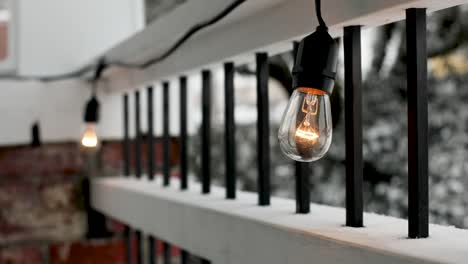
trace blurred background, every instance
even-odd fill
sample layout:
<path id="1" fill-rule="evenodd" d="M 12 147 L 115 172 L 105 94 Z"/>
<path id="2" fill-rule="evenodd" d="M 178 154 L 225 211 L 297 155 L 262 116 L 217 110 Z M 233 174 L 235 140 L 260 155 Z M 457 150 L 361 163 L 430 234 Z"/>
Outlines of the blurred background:
<path id="1" fill-rule="evenodd" d="M 455 226 L 461 228 L 468 228 L 468 197 L 464 189 L 468 186 L 468 107 L 466 103 L 468 96 L 467 86 L 468 74 L 468 6 L 461 6 L 433 13 L 428 19 L 429 129 L 430 218 L 431 223 Z M 375 28 L 365 29 L 362 34 L 363 92 L 363 120 L 365 200 L 365 211 L 407 218 L 407 147 L 405 22 L 399 22 Z M 334 128 L 332 146 L 326 156 L 318 161 L 309 163 L 311 200 L 316 203 L 345 207 L 345 170 L 343 53 L 339 60 L 339 75 L 331 99 Z M 292 51 L 270 58 L 270 105 L 272 160 L 272 182 L 275 195 L 294 198 L 294 163 L 283 155 L 279 148 L 277 137 L 278 128 L 291 91 Z M 256 152 L 252 146 L 256 146 L 256 120 L 255 65 L 246 65 L 238 68 L 236 91 L 236 119 L 237 125 L 236 138 L 238 147 L 237 162 L 238 175 L 242 188 L 253 191 L 256 187 Z M 218 118 L 213 136 L 214 146 L 215 171 L 221 186 L 224 174 L 223 99 L 222 90 L 218 89 L 218 109 L 215 114 Z M 192 152 L 199 153 L 199 142 L 197 134 L 192 141 L 193 145 Z M 192 168 L 198 176 L 199 161 L 194 159 Z"/>
<path id="2" fill-rule="evenodd" d="M 41 263 L 125 263 L 125 256 L 122 224 L 104 217 L 90 208 L 87 199 L 86 178 L 122 174 L 122 146 L 119 138 L 103 141 L 99 150 L 90 152 L 79 147 L 78 140 L 71 140 L 0 146 L 0 264 Z M 462 228 L 468 227 L 468 164 L 468 6 L 460 6 L 431 14 L 428 19 L 429 111 L 430 222 Z M 407 218 L 407 147 L 405 22 L 399 22 L 375 28 L 365 29 L 362 34 L 364 95 L 363 120 L 365 199 L 364 211 Z M 331 98 L 334 129 L 332 146 L 324 159 L 308 164 L 311 199 L 315 203 L 344 207 L 345 200 L 343 55 L 341 54 L 338 67 L 339 71 L 338 80 Z M 239 189 L 255 192 L 257 175 L 256 152 L 256 94 L 255 65 L 239 65 L 236 70 L 235 87 L 235 105 L 237 157 L 236 162 Z M 278 146 L 277 131 L 291 91 L 292 51 L 270 58 L 270 106 L 272 185 L 274 195 L 294 199 L 294 162 L 283 155 Z M 224 114 L 223 69 L 214 69 L 212 151 L 214 184 L 224 185 Z M 189 79 L 190 175 L 196 181 L 200 175 L 200 161 L 201 83 L 199 75 Z M 146 0 L 146 24 L 154 21 L 186 0 Z M 178 148 L 177 127 L 173 128 L 171 159 L 174 178 L 178 175 Z M 7 40 L 8 18 L 0 23 L 0 39 Z M 155 147 L 158 171 L 162 164 L 161 145 L 158 141 Z M 6 56 L 7 42 L 0 43 L 0 60 Z M 47 129 L 38 119 L 38 133 L 47 134 Z M 119 106 L 113 109 L 120 118 L 121 110 Z M 157 133 L 160 138 L 161 125 L 157 125 Z M 178 249 L 174 248 L 172 254 L 179 255 Z M 171 96 L 177 96 L 177 92 L 171 90 Z M 141 152 L 146 153 L 147 148 L 145 144 Z M 120 123 L 113 128 L 121 130 Z M 176 124 L 176 114 L 171 114 Z M 146 166 L 145 154 L 142 166 Z M 120 97 L 114 104 L 120 104 Z M 3 115 L 9 114 L 3 109 Z"/>

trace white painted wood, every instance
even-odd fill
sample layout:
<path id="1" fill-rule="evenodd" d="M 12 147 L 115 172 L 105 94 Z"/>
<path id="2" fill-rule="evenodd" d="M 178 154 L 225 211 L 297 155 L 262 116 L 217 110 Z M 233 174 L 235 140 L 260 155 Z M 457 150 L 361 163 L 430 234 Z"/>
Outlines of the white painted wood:
<path id="1" fill-rule="evenodd" d="M 3 60 L 0 61 L 0 74 L 8 74 L 16 71 L 18 62 L 18 49 L 17 51 L 18 41 L 17 31 L 18 25 L 18 4 L 16 0 L 7 0 L 3 3 L 6 10 L 3 10 L 5 17 L 6 15 L 8 25 L 7 42 L 7 57 Z"/>
<path id="2" fill-rule="evenodd" d="M 18 51 L 18 74 L 40 76 L 67 73 L 90 63 L 111 47 L 124 40 L 139 30 L 143 28 L 144 14 L 141 0 L 71 0 L 67 1 L 59 0 L 9 0 L 17 3 L 18 25 L 17 29 L 18 41 L 17 45 Z"/>
<path id="3" fill-rule="evenodd" d="M 407 221 L 396 218 L 365 213 L 365 228 L 353 228 L 343 227 L 345 216 L 345 209 L 313 204 L 311 206 L 311 213 L 307 215 L 294 215 L 295 201 L 277 198 L 272 198 L 272 206 L 260 207 L 256 205 L 257 199 L 256 194 L 238 191 L 238 200 L 224 200 L 224 188 L 214 187 L 211 195 L 201 195 L 199 184 L 191 183 L 189 191 L 181 192 L 178 188 L 178 181 L 173 181 L 172 187 L 162 188 L 159 174 L 156 182 L 118 177 L 92 180 L 91 202 L 94 208 L 109 216 L 124 222 L 132 227 L 181 247 L 196 255 L 207 258 L 217 264 L 224 263 L 234 264 L 265 263 L 271 264 L 298 263 L 325 263 L 330 264 L 361 263 L 465 263 L 468 258 L 468 231 L 449 227 L 431 225 L 431 237 L 426 239 L 406 239 Z"/>
<path id="4" fill-rule="evenodd" d="M 314 11 L 314 0 L 277 0 L 273 1 L 259 0 L 249 0 L 228 16 L 226 20 L 205 30 L 191 39 L 174 54 L 166 60 L 143 71 L 131 70 L 115 70 L 108 74 L 115 91 L 134 88 L 146 83 L 176 76 L 182 73 L 197 73 L 203 67 L 209 67 L 227 60 L 233 60 L 237 63 L 244 63 L 253 61 L 255 51 L 266 51 L 272 54 L 286 51 L 291 49 L 291 41 L 313 31 L 317 24 Z M 110 60 L 130 62 L 141 62 L 162 53 L 184 33 L 187 29 L 196 23 L 212 16 L 233 0 L 191 0 L 160 19 L 156 21 L 139 33 L 115 47 L 105 54 Z M 400 20 L 404 18 L 405 9 L 413 7 L 428 8 L 429 12 L 461 4 L 468 3 L 468 0 L 327 0 L 322 3 L 323 16 L 329 25 L 331 33 L 335 36 L 339 36 L 344 26 L 353 25 L 376 26 Z"/>

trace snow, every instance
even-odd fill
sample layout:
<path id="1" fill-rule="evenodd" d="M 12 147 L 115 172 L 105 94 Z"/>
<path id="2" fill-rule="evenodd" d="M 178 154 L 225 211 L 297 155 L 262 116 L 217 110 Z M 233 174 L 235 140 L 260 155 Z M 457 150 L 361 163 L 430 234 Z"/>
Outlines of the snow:
<path id="1" fill-rule="evenodd" d="M 344 228 L 345 216 L 345 209 L 311 203 L 311 213 L 306 215 L 294 214 L 295 203 L 292 199 L 272 198 L 272 206 L 266 207 L 256 206 L 257 194 L 238 191 L 238 197 L 235 201 L 224 200 L 224 188 L 213 186 L 211 195 L 201 195 L 199 184 L 190 182 L 190 190 L 181 192 L 177 181 L 172 181 L 172 187 L 162 188 L 160 178 L 154 182 L 142 179 L 116 177 L 93 180 L 93 205 L 99 210 L 140 229 L 222 263 L 252 263 L 253 260 L 268 259 L 269 263 L 294 263 L 290 259 L 301 260 L 308 259 L 313 256 L 316 260 L 328 263 L 362 263 L 362 258 L 367 256 L 368 263 L 395 263 L 402 261 L 413 263 L 465 263 L 468 258 L 468 231 L 451 227 L 435 225 L 430 225 L 430 237 L 425 239 L 407 239 L 407 220 L 375 214 L 365 213 L 364 218 L 365 228 Z M 266 250 L 256 243 L 267 243 L 269 247 L 265 256 L 257 256 L 256 252 Z M 183 214 L 184 219 L 172 220 L 167 217 Z M 251 237 L 247 238 L 237 232 L 253 232 Z M 237 255 L 240 248 L 254 252 Z M 284 252 L 275 260 L 277 250 Z M 203 222 L 208 221 L 209 225 Z"/>

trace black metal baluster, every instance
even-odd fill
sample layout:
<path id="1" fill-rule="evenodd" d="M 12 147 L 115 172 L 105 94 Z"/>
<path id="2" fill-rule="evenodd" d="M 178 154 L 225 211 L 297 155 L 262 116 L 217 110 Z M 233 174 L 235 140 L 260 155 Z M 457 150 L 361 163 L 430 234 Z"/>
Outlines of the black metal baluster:
<path id="1" fill-rule="evenodd" d="M 143 257 L 142 240 L 143 242 L 142 232 L 140 231 L 135 231 L 135 237 L 137 250 L 136 251 L 136 263 L 138 264 L 142 264 L 143 262 Z"/>
<path id="2" fill-rule="evenodd" d="M 169 244 L 167 242 L 163 242 L 163 252 L 164 260 L 164 264 L 171 264 L 171 248 Z"/>
<path id="3" fill-rule="evenodd" d="M 202 117 L 203 115 L 202 124 L 202 193 L 206 194 L 210 193 L 211 177 L 211 165 L 210 158 L 211 154 L 210 147 L 211 149 L 210 139 L 211 135 L 210 131 L 211 127 L 211 72 L 208 70 L 202 70 Z"/>
<path id="4" fill-rule="evenodd" d="M 123 115 L 124 131 L 123 152 L 123 156 L 124 160 L 123 165 L 123 172 L 125 177 L 130 177 L 130 150 L 129 127 L 129 109 L 128 96 L 126 93 L 123 97 Z M 132 264 L 132 235 L 130 227 L 126 225 L 124 230 L 126 254 L 126 264 Z"/>
<path id="5" fill-rule="evenodd" d="M 224 64 L 225 80 L 225 145 L 226 181 L 226 199 L 235 199 L 236 195 L 236 170 L 235 163 L 236 159 L 235 144 L 235 130 L 234 101 L 234 75 L 235 71 L 234 67 L 234 63 L 230 62 Z"/>
<path id="6" fill-rule="evenodd" d="M 258 155 L 258 199 L 259 205 L 265 206 L 270 204 L 270 148 L 269 137 L 270 133 L 269 128 L 269 112 L 268 81 L 269 77 L 268 60 L 268 53 L 257 53 L 256 58 L 257 72 L 256 70 L 257 82 L 257 113 L 258 117 L 257 128 L 257 141 L 258 147 L 257 151 Z"/>
<path id="7" fill-rule="evenodd" d="M 140 178 L 141 176 L 142 171 L 141 156 L 141 133 L 140 112 L 140 96 L 139 91 L 135 91 L 135 139 L 134 143 L 135 147 L 135 174 L 136 178 Z"/>
<path id="8" fill-rule="evenodd" d="M 126 93 L 123 97 L 123 112 L 124 132 L 123 153 L 123 159 L 124 157 L 123 170 L 124 176 L 129 177 L 130 175 L 130 148 L 129 127 L 129 101 L 128 96 Z"/>
<path id="9" fill-rule="evenodd" d="M 187 140 L 188 139 L 187 132 L 187 79 L 185 76 L 181 76 L 179 80 L 180 82 L 180 179 L 181 177 L 180 186 L 181 190 L 185 190 L 188 189 L 188 156 L 187 147 L 188 149 Z M 188 252 L 182 249 L 180 258 L 182 264 L 188 264 Z"/>
<path id="10" fill-rule="evenodd" d="M 181 264 L 188 264 L 189 254 L 187 251 L 183 250 L 181 252 Z"/>
<path id="11" fill-rule="evenodd" d="M 180 79 L 180 179 L 181 177 L 180 186 L 181 190 L 186 190 L 188 187 L 188 150 L 187 152 L 188 145 L 187 141 L 188 137 L 187 132 L 187 78 L 183 75 Z"/>
<path id="12" fill-rule="evenodd" d="M 310 192 L 309 185 L 310 187 L 308 164 L 306 163 L 295 161 L 295 185 L 296 209 L 296 213 L 301 214 L 306 214 L 310 212 Z M 293 42 L 293 51 L 294 61 L 296 56 L 298 48 L 299 42 Z"/>
<path id="13" fill-rule="evenodd" d="M 303 162 L 299 162 L 295 161 L 295 169 L 296 191 L 296 213 L 301 214 L 306 214 L 310 212 L 310 194 L 309 185 L 310 187 L 308 164 Z"/>
<path id="14" fill-rule="evenodd" d="M 141 178 L 142 169 L 141 154 L 141 134 L 140 111 L 140 96 L 139 91 L 135 91 L 135 143 L 134 141 L 135 147 L 135 175 L 137 179 Z M 136 252 L 137 256 L 136 255 L 137 264 L 142 264 L 142 233 L 139 231 L 135 231 L 136 246 L 137 248 Z"/>
<path id="15" fill-rule="evenodd" d="M 169 123 L 169 82 L 164 82 L 163 85 L 163 186 L 169 186 L 170 182 L 170 146 Z"/>
<path id="16" fill-rule="evenodd" d="M 170 145 L 169 124 L 169 82 L 164 82 L 163 85 L 163 186 L 170 186 L 170 149 L 171 143 Z M 169 264 L 171 263 L 170 245 L 166 242 L 163 242 L 163 247 L 164 263 Z"/>
<path id="17" fill-rule="evenodd" d="M 151 264 L 156 264 L 157 262 L 157 255 L 155 250 L 155 246 L 157 242 L 157 241 L 153 236 L 149 235 L 148 240 L 148 263 Z"/>
<path id="18" fill-rule="evenodd" d="M 363 227 L 363 165 L 362 142 L 362 84 L 361 61 L 361 26 L 349 26 L 344 28 L 344 55 L 345 77 L 345 128 L 346 150 L 346 225 L 353 227 Z"/>
<path id="19" fill-rule="evenodd" d="M 127 264 L 131 264 L 132 262 L 133 245 L 132 240 L 132 232 L 130 227 L 129 226 L 125 226 L 124 233 L 125 240 L 126 256 L 126 262 Z"/>
<path id="20" fill-rule="evenodd" d="M 148 176 L 149 180 L 154 180 L 154 172 L 155 168 L 154 161 L 154 128 L 153 111 L 154 107 L 153 102 L 153 87 L 149 86 L 147 89 L 147 106 L 148 128 L 148 139 L 147 143 L 148 155 Z M 148 264 L 155 264 L 156 262 L 155 248 L 156 240 L 153 236 L 149 235 L 148 238 Z"/>
<path id="21" fill-rule="evenodd" d="M 148 147 L 147 145 L 148 153 L 148 176 L 149 180 L 153 180 L 154 178 L 155 163 L 154 162 L 154 114 L 153 116 L 154 111 L 153 98 L 153 88 L 154 87 L 150 86 L 147 89 L 147 106 L 148 128 L 148 142 L 147 140 Z"/>
<path id="22" fill-rule="evenodd" d="M 408 115 L 408 207 L 409 238 L 423 238 L 428 237 L 429 233 L 428 218 L 429 203 L 428 192 L 428 109 L 427 86 L 427 54 L 426 31 L 426 10 L 413 8 L 406 10 L 407 44 L 407 93 Z"/>

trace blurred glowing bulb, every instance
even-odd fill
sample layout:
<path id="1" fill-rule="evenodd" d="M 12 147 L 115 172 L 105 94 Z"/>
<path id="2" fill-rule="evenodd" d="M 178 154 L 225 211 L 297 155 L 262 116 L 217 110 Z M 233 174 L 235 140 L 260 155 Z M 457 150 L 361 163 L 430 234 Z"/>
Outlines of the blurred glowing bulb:
<path id="1" fill-rule="evenodd" d="M 281 150 L 289 157 L 294 160 L 308 162 L 317 160 L 324 156 L 331 144 L 332 138 L 331 107 L 328 94 L 324 91 L 312 88 L 307 88 L 301 87 L 294 90 L 286 110 L 283 116 L 278 135 Z"/>
<path id="2" fill-rule="evenodd" d="M 86 128 L 81 140 L 81 144 L 85 147 L 89 148 L 93 148 L 97 147 L 98 143 L 98 138 L 96 132 L 96 128 L 95 124 L 88 124 L 87 123 Z"/>

